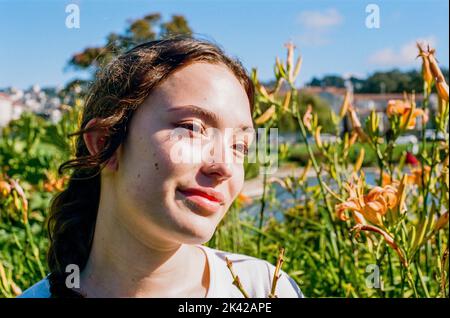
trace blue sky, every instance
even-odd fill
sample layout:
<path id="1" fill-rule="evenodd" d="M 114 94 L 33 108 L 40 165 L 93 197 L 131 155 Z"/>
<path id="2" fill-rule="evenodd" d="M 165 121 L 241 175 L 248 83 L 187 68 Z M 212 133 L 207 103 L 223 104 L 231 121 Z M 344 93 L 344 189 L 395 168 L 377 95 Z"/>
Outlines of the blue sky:
<path id="1" fill-rule="evenodd" d="M 204 37 L 212 39 L 221 44 L 228 53 L 239 58 L 247 69 L 258 67 L 261 80 L 270 80 L 273 76 L 273 66 L 276 55 L 285 58 L 284 42 L 292 40 L 304 58 L 299 84 L 303 84 L 314 76 L 321 76 L 325 74 L 354 74 L 363 76 L 376 70 L 386 70 L 395 67 L 402 69 L 418 68 L 421 64 L 414 57 L 414 44 L 416 40 L 430 42 L 437 50 L 437 58 L 443 66 L 449 66 L 449 0 L 336 0 L 332 1 L 320 0 L 208 0 L 157 0 L 70 0 L 0 0 L 0 87 L 12 86 L 26 88 L 35 83 L 44 86 L 63 85 L 80 74 L 64 68 L 73 53 L 81 51 L 84 47 L 104 44 L 106 35 L 112 31 L 122 32 L 127 25 L 127 20 L 138 18 L 153 12 L 160 12 L 164 21 L 168 20 L 172 14 L 181 14 L 185 16 L 194 32 Z M 80 7 L 80 29 L 68 29 L 65 25 L 66 16 L 65 7 L 72 2 Z M 380 28 L 370 29 L 366 27 L 366 6 L 371 3 L 378 5 L 380 12 Z"/>

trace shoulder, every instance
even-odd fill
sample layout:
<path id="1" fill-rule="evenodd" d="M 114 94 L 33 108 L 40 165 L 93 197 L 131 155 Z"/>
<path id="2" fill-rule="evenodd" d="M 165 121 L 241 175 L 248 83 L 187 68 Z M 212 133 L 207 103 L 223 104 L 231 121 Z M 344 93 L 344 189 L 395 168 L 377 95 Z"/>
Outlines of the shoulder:
<path id="1" fill-rule="evenodd" d="M 228 252 L 215 249 L 203 246 L 214 260 L 215 266 L 215 274 L 220 281 L 230 288 L 238 289 L 233 285 L 232 274 L 227 266 L 227 258 L 231 263 L 234 274 L 238 276 L 244 288 L 252 298 L 267 298 L 271 290 L 273 278 L 275 270 L 275 266 L 264 260 L 247 255 Z M 280 277 L 277 283 L 276 290 L 276 295 L 280 298 L 304 298 L 303 294 L 295 281 L 284 271 L 280 271 Z"/>
<path id="2" fill-rule="evenodd" d="M 45 278 L 33 285 L 22 293 L 22 294 L 17 297 L 18 298 L 50 298 L 50 296 L 49 283 L 47 278 Z"/>

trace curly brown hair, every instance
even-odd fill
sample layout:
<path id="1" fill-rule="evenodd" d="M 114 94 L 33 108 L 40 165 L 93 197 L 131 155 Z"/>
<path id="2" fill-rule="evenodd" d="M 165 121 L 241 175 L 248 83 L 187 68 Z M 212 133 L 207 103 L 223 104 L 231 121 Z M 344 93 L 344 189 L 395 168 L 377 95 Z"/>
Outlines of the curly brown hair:
<path id="1" fill-rule="evenodd" d="M 63 174 L 65 170 L 73 169 L 66 189 L 55 196 L 51 202 L 47 228 L 49 233 L 50 243 L 47 260 L 50 272 L 48 278 L 52 297 L 82 297 L 80 294 L 67 287 L 65 283 L 67 275 L 66 268 L 69 264 L 77 264 L 82 272 L 88 260 L 93 240 L 100 195 L 100 173 L 120 144 L 124 142 L 127 134 L 127 126 L 134 112 L 150 94 L 154 88 L 175 71 L 194 62 L 205 62 L 213 64 L 223 64 L 230 69 L 243 86 L 249 99 L 251 112 L 254 104 L 254 85 L 239 59 L 228 57 L 218 45 L 206 40 L 197 39 L 191 36 L 176 36 L 168 38 L 144 43 L 119 56 L 99 71 L 86 98 L 80 130 L 68 136 L 77 136 L 75 158 L 65 162 L 59 168 L 59 173 Z M 84 141 L 83 134 L 97 130 L 106 131 L 104 147 L 96 155 L 91 155 Z M 100 119 L 92 126 L 86 129 L 86 124 L 93 118 Z"/>

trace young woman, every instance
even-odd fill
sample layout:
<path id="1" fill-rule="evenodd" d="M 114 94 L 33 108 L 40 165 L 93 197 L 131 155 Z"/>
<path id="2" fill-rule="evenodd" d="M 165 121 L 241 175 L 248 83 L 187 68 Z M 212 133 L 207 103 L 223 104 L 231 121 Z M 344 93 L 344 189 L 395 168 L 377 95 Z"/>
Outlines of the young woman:
<path id="1" fill-rule="evenodd" d="M 219 47 L 207 41 L 183 36 L 149 42 L 138 46 L 109 63 L 97 77 L 86 100 L 80 129 L 77 133 L 76 158 L 63 164 L 59 170 L 73 169 L 67 189 L 55 197 L 51 204 L 49 221 L 50 247 L 48 256 L 49 276 L 22 293 L 22 297 L 243 297 L 233 280 L 225 259 L 229 259 L 244 288 L 251 297 L 267 297 L 270 292 L 274 270 L 274 266 L 265 261 L 247 256 L 220 251 L 202 245 L 210 240 L 217 226 L 242 188 L 244 180 L 243 158 L 251 140 L 254 87 L 241 63 L 225 55 Z M 282 271 L 276 290 L 277 297 L 304 297 L 296 283 Z M 205 147 L 210 160 L 191 160 L 200 153 L 205 153 Z M 72 270 L 74 265 L 80 272 L 78 286 Z M 223 137 L 231 129 L 234 133 L 228 138 Z"/>

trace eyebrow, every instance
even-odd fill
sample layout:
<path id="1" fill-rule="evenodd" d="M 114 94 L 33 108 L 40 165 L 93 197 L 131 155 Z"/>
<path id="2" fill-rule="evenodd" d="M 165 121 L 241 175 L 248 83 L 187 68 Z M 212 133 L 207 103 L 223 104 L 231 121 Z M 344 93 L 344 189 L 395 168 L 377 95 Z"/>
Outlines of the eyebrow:
<path id="1" fill-rule="evenodd" d="M 177 106 L 168 108 L 167 112 L 183 111 L 190 112 L 203 119 L 209 122 L 211 122 L 217 125 L 220 121 L 220 120 L 219 116 L 215 113 L 205 109 L 196 105 L 186 105 L 182 106 Z M 245 130 L 249 129 L 253 130 L 253 128 L 254 127 L 242 124 L 238 126 L 238 128 L 245 131 Z"/>

